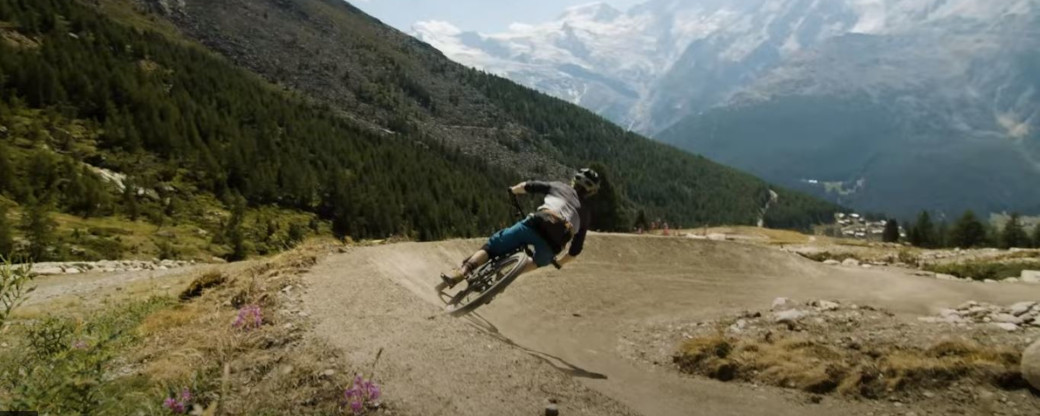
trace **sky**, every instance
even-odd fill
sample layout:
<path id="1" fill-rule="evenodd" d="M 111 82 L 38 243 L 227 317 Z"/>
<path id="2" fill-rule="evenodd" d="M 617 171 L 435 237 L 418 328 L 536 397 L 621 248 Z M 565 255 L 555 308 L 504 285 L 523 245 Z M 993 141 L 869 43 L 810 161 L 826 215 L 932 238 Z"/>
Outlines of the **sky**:
<path id="1" fill-rule="evenodd" d="M 349 2 L 367 13 L 404 32 L 411 33 L 411 27 L 415 22 L 433 20 L 446 21 L 463 30 L 480 32 L 489 34 L 506 31 L 511 23 L 539 23 L 556 19 L 567 7 L 597 2 L 592 0 L 349 0 Z M 622 11 L 647 0 L 602 0 Z"/>

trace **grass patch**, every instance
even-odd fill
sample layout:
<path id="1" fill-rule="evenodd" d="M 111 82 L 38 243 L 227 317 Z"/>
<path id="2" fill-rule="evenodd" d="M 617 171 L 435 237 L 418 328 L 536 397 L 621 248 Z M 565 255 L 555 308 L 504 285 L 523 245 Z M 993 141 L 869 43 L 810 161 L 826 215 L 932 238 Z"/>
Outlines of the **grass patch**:
<path id="1" fill-rule="evenodd" d="M 1040 262 L 1021 262 L 977 261 L 979 262 L 970 262 L 946 264 L 934 264 L 926 265 L 925 269 L 932 272 L 952 275 L 961 278 L 969 278 L 975 280 L 1001 280 L 1009 278 L 1020 277 L 1023 270 L 1035 270 L 1040 269 Z"/>
<path id="2" fill-rule="evenodd" d="M 185 389 L 190 392 L 187 409 L 197 406 L 208 414 L 343 414 L 343 394 L 358 369 L 347 366 L 338 351 L 302 337 L 306 323 L 283 311 L 295 306 L 289 295 L 280 291 L 287 285 L 299 285 L 298 276 L 317 262 L 317 253 L 325 247 L 306 246 L 266 260 L 227 266 L 222 273 L 205 273 L 188 286 L 203 288 L 185 301 L 169 296 L 127 302 L 95 312 L 52 314 L 15 322 L 3 336 L 10 347 L 0 351 L 0 403 L 16 408 L 29 408 L 49 414 L 169 414 L 162 404 L 168 398 L 181 398 Z M 232 325 L 238 313 L 232 298 L 264 310 L 260 327 L 236 327 Z"/>
<path id="3" fill-rule="evenodd" d="M 808 259 L 818 262 L 823 262 L 827 260 L 834 260 L 842 262 L 848 259 L 854 259 L 861 262 L 867 261 L 854 253 L 846 252 L 839 252 L 835 253 L 833 252 L 825 251 L 823 252 L 815 252 L 807 253 L 799 252 L 798 254 Z"/>
<path id="4" fill-rule="evenodd" d="M 858 349 L 842 348 L 797 337 L 763 340 L 730 338 L 720 334 L 691 339 L 683 344 L 674 360 L 682 371 L 725 381 L 736 380 L 767 384 L 819 394 L 831 393 L 873 399 L 892 393 L 911 393 L 948 387 L 955 382 L 967 379 L 1005 389 L 1026 388 L 1019 370 L 1019 352 L 1007 347 L 986 347 L 965 341 L 944 341 L 924 350 L 895 345 L 888 345 L 873 349 Z"/>

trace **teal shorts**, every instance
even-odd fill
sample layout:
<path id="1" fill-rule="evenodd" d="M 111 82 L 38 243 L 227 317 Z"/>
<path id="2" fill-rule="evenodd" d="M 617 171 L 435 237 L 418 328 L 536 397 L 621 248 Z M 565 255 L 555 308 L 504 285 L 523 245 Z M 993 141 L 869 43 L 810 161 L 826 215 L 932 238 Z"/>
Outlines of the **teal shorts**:
<path id="1" fill-rule="evenodd" d="M 525 219 L 508 228 L 499 231 L 490 237 L 487 244 L 487 252 L 492 258 L 507 254 L 515 250 L 524 246 L 534 246 L 534 262 L 539 267 L 543 267 L 551 264 L 554 259 L 555 255 L 548 243 L 544 239 L 529 223 L 529 219 Z"/>

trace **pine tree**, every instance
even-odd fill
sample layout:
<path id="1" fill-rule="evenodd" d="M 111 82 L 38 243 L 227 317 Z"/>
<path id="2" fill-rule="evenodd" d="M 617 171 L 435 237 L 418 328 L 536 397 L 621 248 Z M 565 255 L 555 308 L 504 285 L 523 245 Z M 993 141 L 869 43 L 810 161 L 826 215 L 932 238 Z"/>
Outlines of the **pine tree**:
<path id="1" fill-rule="evenodd" d="M 14 252 L 13 232 L 7 218 L 7 208 L 0 204 L 0 256 L 9 260 Z"/>
<path id="2" fill-rule="evenodd" d="M 0 142 L 0 195 L 14 195 L 17 193 L 16 186 L 16 182 L 17 178 L 14 170 L 14 166 L 10 158 L 10 152 L 6 145 Z"/>
<path id="3" fill-rule="evenodd" d="M 949 224 L 945 220 L 936 227 L 935 238 L 933 245 L 934 248 L 946 248 L 950 247 L 951 243 L 950 233 L 950 228 Z"/>
<path id="4" fill-rule="evenodd" d="M 49 260 L 51 258 L 50 253 L 50 249 L 54 247 L 57 241 L 54 234 L 57 224 L 50 216 L 50 207 L 45 202 L 38 202 L 33 198 L 26 205 L 26 210 L 23 215 L 22 226 L 22 230 L 29 243 L 28 250 L 28 255 L 31 260 L 36 262 Z"/>
<path id="5" fill-rule="evenodd" d="M 248 248 L 246 244 L 246 239 L 244 227 L 245 214 L 246 210 L 246 202 L 244 198 L 239 195 L 235 195 L 231 200 L 232 209 L 231 216 L 225 230 L 226 239 L 231 248 L 231 252 L 226 259 L 229 261 L 240 261 L 248 258 Z"/>
<path id="6" fill-rule="evenodd" d="M 883 234 L 883 241 L 889 243 L 894 243 L 898 242 L 900 238 L 899 227 L 898 223 L 895 219 L 890 219 L 886 222 Z"/>
<path id="7" fill-rule="evenodd" d="M 641 209 L 638 212 L 634 226 L 636 229 L 645 230 L 649 229 L 649 223 L 646 217 L 645 210 Z"/>
<path id="8" fill-rule="evenodd" d="M 1035 248 L 1040 248 L 1040 222 L 1038 222 L 1035 227 L 1032 234 L 1033 246 Z"/>
<path id="9" fill-rule="evenodd" d="M 136 221 L 140 215 L 140 208 L 138 204 L 137 197 L 138 189 L 131 181 L 126 181 L 122 195 L 122 199 L 121 204 L 124 215 L 132 221 Z"/>
<path id="10" fill-rule="evenodd" d="M 598 173 L 601 181 L 599 192 L 588 200 L 591 207 L 592 224 L 587 225 L 592 229 L 602 231 L 628 231 L 629 220 L 625 214 L 621 196 L 613 185 L 606 167 L 602 164 L 594 163 L 589 167 Z"/>
<path id="11" fill-rule="evenodd" d="M 922 211 L 919 215 L 915 224 L 914 224 L 910 234 L 910 243 L 916 247 L 931 248 L 935 246 L 935 233 L 934 226 L 927 211 Z"/>
<path id="12" fill-rule="evenodd" d="M 950 245 L 965 249 L 984 245 L 986 238 L 986 230 L 984 224 L 978 219 L 973 211 L 967 210 L 955 223 L 950 236 Z"/>
<path id="13" fill-rule="evenodd" d="M 1013 213 L 1005 226 L 1001 235 L 1001 239 L 1000 244 L 1001 248 L 1025 247 L 1030 245 L 1029 237 L 1021 223 L 1019 214 Z"/>

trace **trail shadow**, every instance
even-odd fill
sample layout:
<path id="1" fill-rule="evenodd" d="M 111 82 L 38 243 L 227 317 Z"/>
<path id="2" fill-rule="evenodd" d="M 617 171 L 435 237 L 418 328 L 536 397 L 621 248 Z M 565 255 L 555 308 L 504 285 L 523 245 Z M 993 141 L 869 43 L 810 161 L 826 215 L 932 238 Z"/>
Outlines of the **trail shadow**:
<path id="1" fill-rule="evenodd" d="M 520 345 L 511 339 L 501 334 L 496 326 L 475 312 L 472 312 L 464 316 L 469 322 L 483 332 L 507 344 L 517 348 L 542 361 L 562 372 L 573 377 L 604 380 L 609 378 L 604 374 L 592 372 L 576 366 L 559 357 Z"/>

